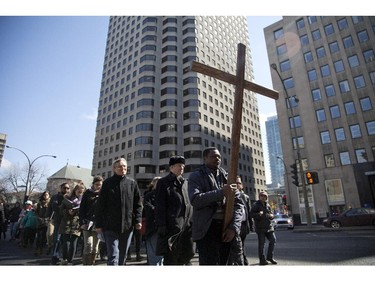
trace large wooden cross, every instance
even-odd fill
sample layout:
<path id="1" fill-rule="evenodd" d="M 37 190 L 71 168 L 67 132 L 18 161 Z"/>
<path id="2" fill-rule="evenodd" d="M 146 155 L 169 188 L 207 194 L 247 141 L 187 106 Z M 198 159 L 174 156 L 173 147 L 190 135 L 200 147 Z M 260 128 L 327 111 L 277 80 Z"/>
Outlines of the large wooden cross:
<path id="1" fill-rule="evenodd" d="M 195 61 L 192 62 L 191 70 L 223 81 L 235 85 L 235 91 L 232 128 L 231 141 L 231 150 L 228 175 L 228 184 L 235 184 L 237 175 L 239 158 L 242 113 L 243 101 L 243 93 L 244 89 L 252 91 L 274 99 L 278 99 L 278 92 L 264 87 L 246 80 L 245 77 L 246 46 L 239 42 L 238 47 L 236 76 L 214 68 Z M 226 198 L 223 232 L 226 229 L 233 217 L 234 205 L 234 194 L 228 198 Z"/>

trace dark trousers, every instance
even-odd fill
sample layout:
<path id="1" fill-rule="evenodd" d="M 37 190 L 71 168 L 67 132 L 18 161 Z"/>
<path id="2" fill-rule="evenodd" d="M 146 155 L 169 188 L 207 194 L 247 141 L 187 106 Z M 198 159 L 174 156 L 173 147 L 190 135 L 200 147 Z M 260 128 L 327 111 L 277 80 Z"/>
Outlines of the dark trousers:
<path id="1" fill-rule="evenodd" d="M 228 263 L 231 245 L 231 243 L 222 242 L 222 228 L 223 226 L 222 221 L 213 220 L 205 236 L 200 240 L 196 241 L 196 245 L 198 249 L 199 255 L 199 265 L 225 265 Z"/>
<path id="2" fill-rule="evenodd" d="M 62 247 L 63 253 L 63 259 L 69 261 L 67 262 L 72 263 L 73 260 L 76 252 L 78 239 L 80 236 L 75 235 L 71 234 L 61 234 Z"/>
<path id="3" fill-rule="evenodd" d="M 270 260 L 273 259 L 274 249 L 274 248 L 276 241 L 276 237 L 273 230 L 269 232 L 257 232 L 258 238 L 258 254 L 260 261 L 264 261 L 265 259 Z M 265 258 L 264 251 L 265 245 L 265 241 L 266 237 L 269 242 L 268 244 L 267 257 Z"/>
<path id="4" fill-rule="evenodd" d="M 36 230 L 32 228 L 26 227 L 25 229 L 24 227 L 23 242 L 23 246 L 26 247 L 29 245 L 32 246 L 35 240 L 36 232 Z"/>
<path id="5" fill-rule="evenodd" d="M 46 246 L 47 242 L 47 226 L 44 226 L 37 229 L 36 242 L 36 248 L 38 249 L 42 249 Z"/>
<path id="6" fill-rule="evenodd" d="M 194 245 L 192 238 L 191 229 L 184 229 L 186 230 L 182 231 L 177 240 L 175 243 L 173 243 L 172 249 L 167 252 L 164 256 L 163 265 L 189 265 L 191 260 L 194 256 L 195 252 Z"/>
<path id="7" fill-rule="evenodd" d="M 247 234 L 242 232 L 241 233 L 240 235 L 242 247 L 243 259 L 244 265 L 248 265 L 248 262 L 246 254 L 245 245 L 245 241 Z"/>

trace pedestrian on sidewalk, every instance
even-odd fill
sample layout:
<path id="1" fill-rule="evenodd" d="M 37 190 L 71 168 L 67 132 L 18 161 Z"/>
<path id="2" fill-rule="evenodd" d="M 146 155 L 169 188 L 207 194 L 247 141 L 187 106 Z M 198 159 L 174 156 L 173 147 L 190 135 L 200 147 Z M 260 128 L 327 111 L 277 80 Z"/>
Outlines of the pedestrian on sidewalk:
<path id="1" fill-rule="evenodd" d="M 98 236 L 95 230 L 95 208 L 100 192 L 103 182 L 103 178 L 100 176 L 95 176 L 93 180 L 91 188 L 86 190 L 82 198 L 79 211 L 80 228 L 82 229 L 84 245 L 82 261 L 83 265 L 94 265 L 99 246 L 99 241 Z"/>
<path id="2" fill-rule="evenodd" d="M 161 266 L 163 263 L 163 255 L 156 255 L 156 251 L 157 237 L 158 237 L 155 222 L 155 197 L 156 191 L 155 191 L 158 180 L 162 177 L 155 177 L 151 182 L 148 187 L 149 188 L 148 192 L 144 194 L 144 207 L 146 227 L 145 232 L 146 245 L 147 257 L 148 265 L 154 265 Z"/>
<path id="3" fill-rule="evenodd" d="M 36 232 L 36 249 L 35 254 L 36 256 L 41 255 L 43 254 L 43 250 L 46 246 L 47 242 L 47 230 L 49 221 L 48 208 L 50 201 L 50 195 L 49 191 L 44 191 L 40 197 L 36 209 L 36 213 L 38 221 L 38 224 Z"/>
<path id="4" fill-rule="evenodd" d="M 60 240 L 61 236 L 59 233 L 59 228 L 61 221 L 62 217 L 60 211 L 60 206 L 65 196 L 69 194 L 70 187 L 68 183 L 64 183 L 60 185 L 60 191 L 56 194 L 52 196 L 48 209 L 48 213 L 51 220 L 53 224 L 53 243 L 51 263 L 53 265 L 57 265 L 60 260 L 60 248 L 61 244 Z"/>
<path id="5" fill-rule="evenodd" d="M 192 216 L 193 210 L 189 200 L 187 182 L 183 176 L 185 164 L 185 158 L 182 156 L 172 156 L 169 161 L 169 174 L 158 180 L 156 188 L 155 203 L 155 220 L 158 236 L 157 240 L 156 255 L 164 255 L 163 265 L 189 265 L 191 260 L 194 256 L 195 252 L 191 229 L 192 225 Z"/>
<path id="6" fill-rule="evenodd" d="M 142 226 L 142 207 L 140 191 L 136 181 L 126 175 L 127 171 L 127 161 L 123 158 L 119 158 L 113 162 L 113 169 L 114 175 L 104 181 L 97 203 L 95 210 L 96 230 L 98 234 L 103 234 L 106 242 L 108 259 L 106 265 L 125 265 L 127 254 L 132 238 L 134 228 L 140 230 Z"/>
<path id="7" fill-rule="evenodd" d="M 269 263 L 274 264 L 278 264 L 274 258 L 274 247 L 276 242 L 276 238 L 272 221 L 274 217 L 271 207 L 268 202 L 268 194 L 265 192 L 259 192 L 259 200 L 255 202 L 251 209 L 250 215 L 254 220 L 255 227 L 255 231 L 258 237 L 258 247 L 259 265 L 268 265 Z M 267 256 L 264 255 L 265 241 L 266 237 L 269 242 L 268 245 Z"/>
<path id="8" fill-rule="evenodd" d="M 10 209 L 9 218 L 10 226 L 9 224 L 10 232 L 10 241 L 12 241 L 16 239 L 16 235 L 18 226 L 19 217 L 22 210 L 20 202 L 16 202 L 14 207 Z"/>
<path id="9" fill-rule="evenodd" d="M 66 265 L 69 264 L 73 265 L 73 261 L 75 256 L 77 245 L 78 240 L 81 234 L 80 224 L 79 217 L 79 211 L 81 200 L 86 188 L 83 182 L 79 182 L 74 188 L 71 193 L 71 194 L 65 197 L 64 198 L 60 206 L 61 220 L 59 227 L 59 234 L 61 234 L 61 238 L 63 254 L 63 259 L 61 262 L 62 265 Z"/>

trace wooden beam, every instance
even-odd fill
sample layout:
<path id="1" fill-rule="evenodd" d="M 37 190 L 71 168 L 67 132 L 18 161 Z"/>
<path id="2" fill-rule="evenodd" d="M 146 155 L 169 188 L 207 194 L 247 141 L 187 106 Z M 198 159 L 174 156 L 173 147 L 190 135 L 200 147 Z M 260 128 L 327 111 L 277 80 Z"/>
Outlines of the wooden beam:
<path id="1" fill-rule="evenodd" d="M 191 66 L 191 70 L 223 81 L 231 84 L 236 85 L 236 80 L 237 80 L 236 76 L 231 74 L 214 68 L 195 61 L 193 61 Z M 276 100 L 279 98 L 279 94 L 277 91 L 270 89 L 249 81 L 244 80 L 244 89 L 257 93 L 261 94 L 268 97 Z"/>

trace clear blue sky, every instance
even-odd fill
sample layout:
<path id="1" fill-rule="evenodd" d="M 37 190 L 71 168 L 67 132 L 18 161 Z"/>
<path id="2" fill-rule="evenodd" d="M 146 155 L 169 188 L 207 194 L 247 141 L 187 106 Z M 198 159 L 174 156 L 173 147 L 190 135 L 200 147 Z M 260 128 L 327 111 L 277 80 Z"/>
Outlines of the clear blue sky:
<path id="1" fill-rule="evenodd" d="M 56 155 L 56 159 L 46 157 L 37 160 L 38 165 L 46 167 L 48 176 L 54 173 L 67 163 L 91 169 L 93 152 L 97 110 L 109 17 L 103 16 L 64 17 L 58 16 L 18 16 L 14 17 L 2 16 L 0 20 L 0 101 L 1 107 L 0 132 L 7 134 L 7 144 L 23 150 L 31 160 L 46 153 Z M 264 39 L 263 28 L 282 18 L 257 16 L 248 18 L 249 24 L 250 44 L 254 68 L 255 82 L 272 89 L 269 66 Z M 26 157 L 14 149 L 6 149 L 1 171 L 10 163 L 22 165 L 26 163 Z M 257 96 L 264 129 L 263 122 L 267 116 L 276 114 L 275 104 L 273 100 Z M 266 142 L 264 144 L 265 161 L 267 162 Z"/>

